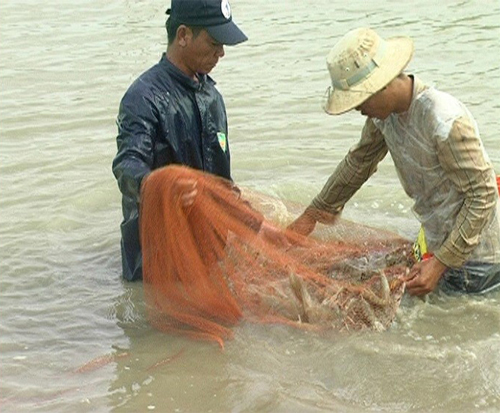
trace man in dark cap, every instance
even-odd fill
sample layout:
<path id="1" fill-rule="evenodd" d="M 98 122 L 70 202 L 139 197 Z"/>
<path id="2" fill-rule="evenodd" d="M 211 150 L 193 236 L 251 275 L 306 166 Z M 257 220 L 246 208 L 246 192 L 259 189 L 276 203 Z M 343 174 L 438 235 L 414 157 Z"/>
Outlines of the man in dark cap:
<path id="1" fill-rule="evenodd" d="M 215 87 L 215 82 L 208 75 L 224 54 L 224 45 L 233 45 L 246 41 L 246 37 L 233 21 L 230 6 L 227 0 L 172 0 L 166 27 L 168 36 L 168 47 L 158 63 L 142 74 L 129 88 L 122 99 L 117 120 L 118 131 L 117 140 L 118 150 L 112 166 L 122 197 L 123 220 L 121 224 L 121 245 L 123 276 L 126 280 L 137 280 L 142 278 L 142 261 L 138 224 L 141 181 L 153 170 L 171 164 L 181 164 L 231 180 L 227 117 L 223 98 Z M 176 186 L 185 206 L 192 203 L 196 192 L 196 181 L 179 181 Z"/>

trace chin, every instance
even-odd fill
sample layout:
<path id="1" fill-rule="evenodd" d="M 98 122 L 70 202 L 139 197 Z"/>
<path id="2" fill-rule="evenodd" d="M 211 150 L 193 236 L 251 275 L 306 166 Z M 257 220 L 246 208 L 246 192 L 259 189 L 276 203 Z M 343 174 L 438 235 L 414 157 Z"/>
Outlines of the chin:
<path id="1" fill-rule="evenodd" d="M 213 66 L 212 68 L 206 69 L 207 68 L 203 69 L 200 69 L 198 72 L 198 73 L 206 75 L 210 73 L 213 70 Z"/>

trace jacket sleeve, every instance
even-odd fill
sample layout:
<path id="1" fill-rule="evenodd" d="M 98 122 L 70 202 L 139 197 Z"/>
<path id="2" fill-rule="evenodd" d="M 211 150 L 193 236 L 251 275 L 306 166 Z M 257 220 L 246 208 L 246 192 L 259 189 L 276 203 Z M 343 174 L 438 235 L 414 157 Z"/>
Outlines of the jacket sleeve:
<path id="1" fill-rule="evenodd" d="M 320 192 L 311 203 L 314 208 L 332 213 L 337 214 L 342 210 L 345 204 L 377 169 L 378 163 L 386 156 L 388 149 L 382 134 L 375 125 L 372 120 L 368 118 L 363 129 L 360 141 L 350 149 L 348 153 L 337 167 Z"/>
<path id="2" fill-rule="evenodd" d="M 117 119 L 118 130 L 117 141 L 118 152 L 113 162 L 113 172 L 117 180 L 119 188 L 123 195 L 130 197 L 138 202 L 140 195 L 140 186 L 144 177 L 151 172 L 154 164 L 154 140 L 157 133 L 158 123 L 158 111 L 152 99 L 140 93 L 128 91 L 122 100 Z"/>

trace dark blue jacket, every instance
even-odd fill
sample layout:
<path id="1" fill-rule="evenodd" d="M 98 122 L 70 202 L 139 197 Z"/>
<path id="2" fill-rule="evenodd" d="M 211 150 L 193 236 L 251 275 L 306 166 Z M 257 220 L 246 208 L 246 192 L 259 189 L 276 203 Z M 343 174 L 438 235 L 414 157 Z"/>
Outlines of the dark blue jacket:
<path id="1" fill-rule="evenodd" d="M 226 178 L 231 180 L 226 109 L 221 94 L 216 90 L 214 81 L 207 75 L 200 75 L 199 82 L 194 81 L 169 62 L 164 53 L 160 62 L 141 75 L 130 87 L 122 99 L 117 120 L 118 132 L 117 141 L 118 151 L 113 162 L 113 171 L 122 195 L 123 220 L 121 226 L 121 245 L 123 277 L 128 280 L 137 280 L 142 278 L 142 261 L 139 237 L 139 200 L 141 183 L 144 177 L 153 170 L 171 164 L 181 164 Z"/>

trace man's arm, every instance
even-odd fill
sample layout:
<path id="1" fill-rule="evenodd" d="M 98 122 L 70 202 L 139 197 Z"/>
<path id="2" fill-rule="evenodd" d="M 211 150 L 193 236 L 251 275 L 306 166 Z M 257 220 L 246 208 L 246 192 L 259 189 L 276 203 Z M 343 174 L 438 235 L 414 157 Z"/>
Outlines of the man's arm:
<path id="1" fill-rule="evenodd" d="M 288 228 L 303 235 L 309 235 L 314 229 L 316 222 L 332 224 L 336 221 L 336 217 L 341 213 L 345 204 L 372 174 L 376 171 L 378 163 L 386 156 L 388 149 L 382 134 L 375 125 L 371 119 L 367 119 L 359 142 L 349 150 L 347 154 L 337 167 L 320 192 L 314 199 L 311 204 Z"/>
<path id="2" fill-rule="evenodd" d="M 463 265 L 479 242 L 481 233 L 494 212 L 497 193 L 493 168 L 486 155 L 481 141 L 474 126 L 468 118 L 463 117 L 456 120 L 453 125 L 448 138 L 438 143 L 438 157 L 449 178 L 457 190 L 464 194 L 464 202 L 460 209 L 451 232 L 440 248 L 433 253 L 445 266 L 457 268 Z"/>
<path id="3" fill-rule="evenodd" d="M 144 177 L 152 171 L 154 160 L 154 139 L 158 122 L 155 112 L 155 107 L 145 96 L 133 97 L 127 94 L 121 102 L 117 121 L 118 131 L 117 142 L 118 150 L 113 162 L 112 168 L 122 194 L 131 198 L 139 202 L 140 190 L 140 186 Z"/>
<path id="4" fill-rule="evenodd" d="M 444 272 L 449 268 L 458 268 L 462 266 L 479 242 L 481 232 L 494 212 L 496 196 L 496 188 L 492 165 L 488 161 L 481 142 L 471 121 L 467 118 L 458 118 L 454 123 L 447 139 L 438 141 L 438 157 L 440 162 L 456 189 L 465 195 L 464 201 L 460 209 L 451 232 L 439 249 L 433 252 L 433 257 L 418 263 L 413 266 L 408 276 L 406 287 L 409 294 L 413 295 L 422 296 L 431 292 L 435 289 Z"/>

